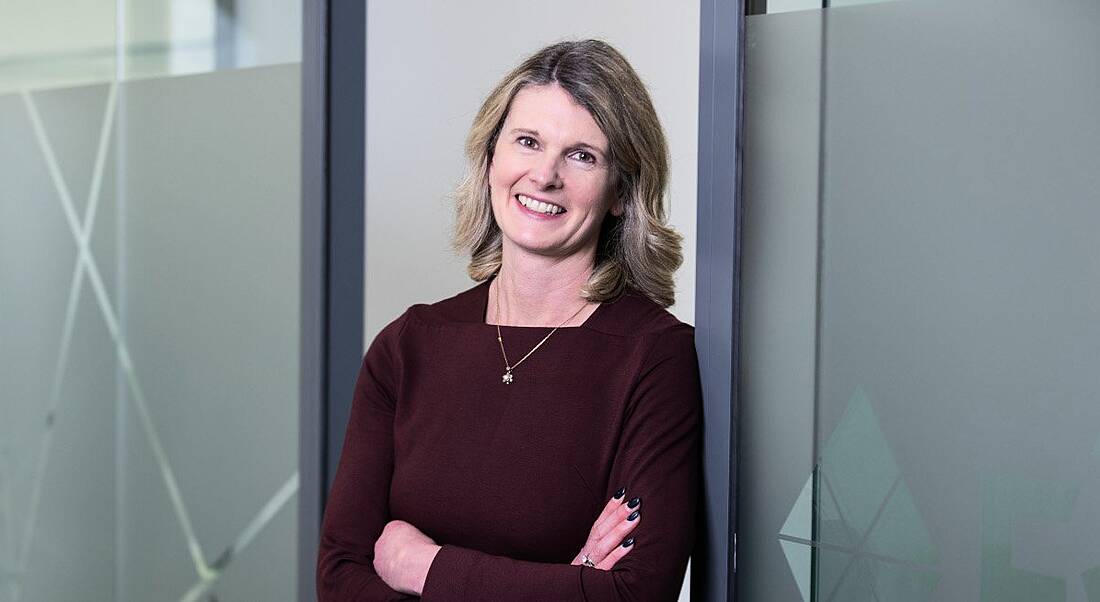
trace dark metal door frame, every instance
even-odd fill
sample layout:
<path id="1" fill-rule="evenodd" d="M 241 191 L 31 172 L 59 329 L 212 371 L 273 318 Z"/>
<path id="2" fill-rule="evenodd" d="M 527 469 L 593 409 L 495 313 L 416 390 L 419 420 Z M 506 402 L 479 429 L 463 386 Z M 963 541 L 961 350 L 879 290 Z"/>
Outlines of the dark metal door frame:
<path id="1" fill-rule="evenodd" d="M 354 383 L 363 351 L 365 212 L 366 3 L 359 0 L 303 0 L 302 103 L 302 173 L 300 438 L 298 600 L 315 600 L 314 569 L 324 503 L 337 464 L 350 408 L 349 383 Z M 696 334 L 704 396 L 704 495 L 699 508 L 703 519 L 693 560 L 692 596 L 693 600 L 735 600 L 738 405 L 736 400 L 739 350 L 739 275 L 740 258 L 743 36 L 746 0 L 701 0 L 696 309 Z"/>
<path id="2" fill-rule="evenodd" d="M 742 97 L 745 0 L 701 0 L 697 225 L 696 338 L 704 396 L 704 498 L 699 511 L 704 523 L 692 565 L 692 596 L 693 600 L 736 600 L 736 571 L 739 404 L 737 400 L 740 346 L 740 255 L 741 201 Z"/>
<path id="3" fill-rule="evenodd" d="M 356 377 L 363 350 L 364 308 L 364 247 L 366 20 L 366 3 L 361 0 L 303 0 L 302 99 L 302 173 L 300 437 L 299 441 L 298 600 L 315 600 L 315 564 L 324 504 L 335 471 L 350 410 L 350 388 Z"/>

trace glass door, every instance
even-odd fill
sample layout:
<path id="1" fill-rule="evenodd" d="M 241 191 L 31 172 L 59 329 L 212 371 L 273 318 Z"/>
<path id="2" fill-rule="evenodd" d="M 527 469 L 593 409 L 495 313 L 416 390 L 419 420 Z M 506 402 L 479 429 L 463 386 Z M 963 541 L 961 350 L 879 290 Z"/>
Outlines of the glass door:
<path id="1" fill-rule="evenodd" d="M 1008 0 L 907 0 L 892 2 L 832 2 L 829 7 L 754 15 L 747 19 L 744 289 L 741 458 L 742 466 L 738 590 L 743 600 L 1075 602 L 1100 601 L 1100 258 L 1100 109 L 1100 4 L 1087 0 L 1051 4 Z"/>
<path id="2" fill-rule="evenodd" d="M 299 163 L 301 3 L 222 0 L 39 2 L 16 0 L 0 6 L 0 600 L 285 600 L 295 589 L 298 467 Z"/>

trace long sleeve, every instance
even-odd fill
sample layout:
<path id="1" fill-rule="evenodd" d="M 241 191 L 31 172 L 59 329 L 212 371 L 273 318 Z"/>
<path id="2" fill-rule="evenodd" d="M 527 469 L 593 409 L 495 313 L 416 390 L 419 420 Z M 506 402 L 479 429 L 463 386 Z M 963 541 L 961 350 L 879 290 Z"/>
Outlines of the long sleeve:
<path id="1" fill-rule="evenodd" d="M 659 333 L 639 370 L 623 419 L 621 434 L 604 499 L 608 499 L 620 485 L 627 488 L 627 498 L 642 497 L 642 521 L 632 534 L 636 547 L 609 571 L 568 565 L 522 561 L 452 545 L 443 545 L 428 573 L 422 599 L 428 602 L 495 600 L 556 601 L 667 601 L 676 599 L 694 541 L 696 505 L 700 471 L 701 392 L 692 328 L 682 324 Z"/>
<path id="2" fill-rule="evenodd" d="M 355 388 L 353 403 L 338 468 L 326 507 L 321 530 L 316 580 L 319 601 L 373 601 L 414 599 L 390 588 L 373 569 L 374 544 L 390 517 L 388 501 L 394 462 L 393 437 L 397 375 L 399 370 L 396 346 L 405 322 L 404 316 L 385 328 L 374 341 L 364 358 Z"/>

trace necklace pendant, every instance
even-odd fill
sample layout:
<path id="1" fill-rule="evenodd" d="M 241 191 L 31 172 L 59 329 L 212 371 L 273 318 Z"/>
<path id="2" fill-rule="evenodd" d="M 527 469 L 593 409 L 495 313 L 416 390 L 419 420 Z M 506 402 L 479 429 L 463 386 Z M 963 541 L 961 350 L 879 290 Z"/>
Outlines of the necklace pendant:
<path id="1" fill-rule="evenodd" d="M 511 370 L 507 370 L 502 377 L 502 382 L 507 385 L 513 383 L 513 376 Z"/>

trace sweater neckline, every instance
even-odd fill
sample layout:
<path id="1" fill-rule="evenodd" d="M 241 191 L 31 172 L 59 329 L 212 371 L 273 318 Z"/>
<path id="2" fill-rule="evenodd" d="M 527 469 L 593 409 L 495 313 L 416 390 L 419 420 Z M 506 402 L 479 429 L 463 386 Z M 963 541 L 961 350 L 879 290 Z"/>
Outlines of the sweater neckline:
<path id="1" fill-rule="evenodd" d="M 494 278 L 489 278 L 474 288 L 476 302 L 472 304 L 476 315 L 471 316 L 474 321 L 488 327 L 496 328 L 497 325 L 487 323 L 485 319 L 488 308 L 490 284 Z M 569 330 L 589 328 L 596 323 L 603 312 L 607 303 L 602 301 L 591 314 L 578 326 L 561 326 L 559 330 Z M 552 326 L 522 326 L 500 325 L 501 329 L 527 330 L 531 331 L 552 329 Z"/>

